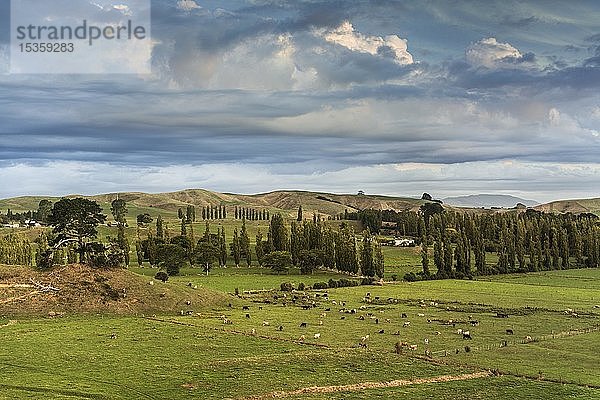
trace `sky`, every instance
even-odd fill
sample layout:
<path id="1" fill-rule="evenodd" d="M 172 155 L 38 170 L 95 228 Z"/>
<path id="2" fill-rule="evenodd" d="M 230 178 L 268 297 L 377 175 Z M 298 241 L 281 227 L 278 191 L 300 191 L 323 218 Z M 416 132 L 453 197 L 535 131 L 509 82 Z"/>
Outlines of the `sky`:
<path id="1" fill-rule="evenodd" d="M 425 191 L 436 197 L 482 193 L 509 194 L 543 202 L 568 198 L 600 197 L 600 1 L 528 1 L 256 0 L 250 1 L 152 0 L 152 74 L 32 75 L 9 73 L 10 11 L 7 1 L 0 2 L 0 196 L 88 194 L 124 191 L 162 192 L 193 188 L 238 193 L 254 193 L 290 189 L 419 197 Z M 126 60 L 138 56 L 130 52 L 116 56 Z M 102 1 L 117 8 L 127 1 Z"/>

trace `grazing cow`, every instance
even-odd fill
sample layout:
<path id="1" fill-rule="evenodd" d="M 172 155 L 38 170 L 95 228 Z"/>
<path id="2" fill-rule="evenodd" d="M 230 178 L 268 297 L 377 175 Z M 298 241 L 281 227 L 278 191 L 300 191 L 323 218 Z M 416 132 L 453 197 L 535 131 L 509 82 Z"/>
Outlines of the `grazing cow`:
<path id="1" fill-rule="evenodd" d="M 380 300 L 380 298 L 381 297 L 377 296 L 376 295 L 375 300 Z"/>
<path id="2" fill-rule="evenodd" d="M 371 296 L 370 292 L 367 292 L 365 297 L 370 297 Z"/>
<path id="3" fill-rule="evenodd" d="M 359 318 L 359 320 L 364 321 L 365 319 L 364 315 L 360 315 Z"/>
<path id="4" fill-rule="evenodd" d="M 469 331 L 464 331 L 463 334 L 463 339 L 467 339 L 471 340 L 472 338 Z"/>
<path id="5" fill-rule="evenodd" d="M 506 329 L 506 334 L 509 335 L 513 335 L 514 333 L 515 332 L 511 329 Z"/>
<path id="6" fill-rule="evenodd" d="M 375 323 L 378 324 L 379 324 L 379 319 L 377 318 L 375 318 Z"/>
<path id="7" fill-rule="evenodd" d="M 305 328 L 307 327 L 307 323 L 305 322 L 303 322 L 300 324 L 300 328 Z"/>
<path id="8" fill-rule="evenodd" d="M 345 316 L 341 316 L 340 320 L 341 318 L 341 320 L 345 320 Z"/>
<path id="9" fill-rule="evenodd" d="M 320 333 L 315 333 L 314 335 L 314 339 L 319 339 L 321 335 Z"/>
<path id="10" fill-rule="evenodd" d="M 323 321 L 321 320 L 320 319 L 318 324 L 321 326 L 323 325 Z"/>
<path id="11" fill-rule="evenodd" d="M 384 334 L 385 330 L 384 332 L 384 329 L 382 329 L 377 333 L 382 334 Z"/>
<path id="12" fill-rule="evenodd" d="M 410 322 L 406 321 L 408 322 L 404 322 L 403 327 L 409 327 L 410 326 Z"/>
<path id="13" fill-rule="evenodd" d="M 263 310 L 263 307 L 261 306 L 259 306 L 259 310 Z"/>
<path id="14" fill-rule="evenodd" d="M 385 320 L 386 323 L 391 323 L 391 319 L 387 318 Z"/>
<path id="15" fill-rule="evenodd" d="M 424 340 L 424 344 L 428 345 L 429 343 L 429 339 L 425 338 Z"/>
<path id="16" fill-rule="evenodd" d="M 325 311 L 331 311 L 331 308 L 326 308 Z"/>
<path id="17" fill-rule="evenodd" d="M 434 333 L 437 335 L 441 335 L 441 332 L 437 331 Z"/>
<path id="18" fill-rule="evenodd" d="M 479 326 L 479 321 L 477 320 L 471 320 L 470 323 L 471 325 L 475 327 L 475 326 Z"/>
<path id="19" fill-rule="evenodd" d="M 278 328 L 279 331 L 283 331 L 283 326 L 280 325 Z"/>
<path id="20" fill-rule="evenodd" d="M 357 310 L 355 309 L 351 309 L 350 312 L 352 314 L 356 314 L 357 312 Z"/>
<path id="21" fill-rule="evenodd" d="M 262 326 L 268 326 L 271 324 L 267 321 L 263 321 Z"/>
<path id="22" fill-rule="evenodd" d="M 367 335 L 366 335 L 362 337 L 361 338 L 361 342 L 364 342 L 368 340 L 370 336 L 368 333 Z"/>
<path id="23" fill-rule="evenodd" d="M 228 305 L 229 308 L 232 308 L 232 304 L 230 302 Z"/>
<path id="24" fill-rule="evenodd" d="M 402 313 L 401 316 L 401 318 L 407 318 L 407 314 L 406 313 Z"/>
<path id="25" fill-rule="evenodd" d="M 333 299 L 331 303 L 334 305 L 337 305 L 337 302 L 334 300 Z"/>
<path id="26" fill-rule="evenodd" d="M 246 318 L 250 319 L 250 314 L 247 313 L 245 316 Z"/>
<path id="27" fill-rule="evenodd" d="M 249 310 L 249 306 L 243 306 L 243 308 L 241 309 L 245 310 Z"/>
<path id="28" fill-rule="evenodd" d="M 361 347 L 367 349 L 368 347 L 367 343 L 358 343 L 359 347 Z"/>
<path id="29" fill-rule="evenodd" d="M 184 303 L 189 306 L 190 304 L 191 306 L 191 300 L 190 302 L 189 300 Z"/>
<path id="30" fill-rule="evenodd" d="M 320 316 L 320 318 L 322 318 L 326 317 L 326 313 L 321 313 Z"/>
<path id="31" fill-rule="evenodd" d="M 417 313 L 418 317 L 423 317 L 426 315 L 422 313 L 418 313 L 418 315 Z"/>
<path id="32" fill-rule="evenodd" d="M 508 318 L 509 316 L 508 314 L 504 313 L 502 313 L 498 312 L 496 316 L 498 318 Z"/>
<path id="33" fill-rule="evenodd" d="M 392 334 L 392 335 L 399 336 L 400 335 L 400 331 L 399 330 L 393 333 Z"/>
<path id="34" fill-rule="evenodd" d="M 305 339 L 305 335 L 301 335 L 298 340 L 301 342 L 303 342 Z"/>
<path id="35" fill-rule="evenodd" d="M 254 335 L 256 334 L 256 330 L 254 328 L 251 330 L 251 334 Z"/>
<path id="36" fill-rule="evenodd" d="M 463 330 L 462 329 L 458 329 L 457 332 L 458 336 L 459 335 L 463 334 Z"/>
<path id="37" fill-rule="evenodd" d="M 411 345 L 409 347 L 411 351 L 416 351 L 418 346 L 415 344 Z"/>
<path id="38" fill-rule="evenodd" d="M 112 333 L 110 337 L 112 339 L 116 339 L 117 337 L 118 336 L 114 333 Z"/>
<path id="39" fill-rule="evenodd" d="M 531 336 L 530 337 L 529 335 L 525 337 L 525 340 L 528 341 L 528 342 L 533 340 Z"/>

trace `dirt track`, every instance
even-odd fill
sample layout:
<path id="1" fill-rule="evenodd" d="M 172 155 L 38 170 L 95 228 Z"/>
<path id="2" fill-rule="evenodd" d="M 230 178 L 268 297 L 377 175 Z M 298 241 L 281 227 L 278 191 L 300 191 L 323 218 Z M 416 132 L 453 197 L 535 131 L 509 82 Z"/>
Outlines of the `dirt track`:
<path id="1" fill-rule="evenodd" d="M 279 391 L 258 395 L 238 398 L 238 400 L 261 400 L 282 398 L 307 394 L 319 394 L 339 392 L 358 391 L 369 389 L 376 389 L 389 388 L 413 385 L 467 380 L 488 377 L 493 375 L 490 371 L 459 375 L 447 375 L 429 378 L 418 378 L 410 380 L 397 380 L 382 382 L 365 382 L 353 384 L 333 386 L 322 386 L 308 387 L 290 391 Z"/>

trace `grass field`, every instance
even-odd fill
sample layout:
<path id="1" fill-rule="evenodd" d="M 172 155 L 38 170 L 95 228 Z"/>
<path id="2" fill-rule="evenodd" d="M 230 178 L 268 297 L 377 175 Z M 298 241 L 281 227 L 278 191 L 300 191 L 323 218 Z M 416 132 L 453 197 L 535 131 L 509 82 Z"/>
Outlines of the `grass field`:
<path id="1" fill-rule="evenodd" d="M 233 305 L 211 310 L 194 304 L 180 311 L 193 311 L 193 315 L 170 314 L 127 317 L 67 314 L 59 318 L 32 318 L 0 317 L 0 369 L 0 399 L 28 398 L 159 399 L 200 398 L 215 399 L 272 398 L 272 392 L 283 392 L 290 399 L 489 399 L 600 399 L 600 364 L 597 348 L 600 343 L 600 309 L 593 307 L 600 302 L 600 270 L 573 270 L 495 277 L 474 281 L 434 281 L 329 289 L 327 301 L 323 296 L 324 291 L 306 293 L 317 307 L 304 309 L 292 303 L 292 295 L 273 291 L 231 298 Z M 199 275 L 198 269 L 185 269 L 179 277 L 170 278 L 165 287 L 186 287 L 189 283 L 229 293 L 246 290 L 273 290 L 283 281 L 302 282 L 324 281 L 337 275 L 323 272 L 309 277 L 294 275 L 273 275 L 259 268 L 216 268 L 210 276 Z M 403 346 L 399 355 L 394 352 L 397 341 L 416 346 L 415 351 Z M 469 330 L 472 340 L 464 340 L 457 329 Z M 135 272 L 150 276 L 155 270 L 143 267 Z M 358 345 L 367 334 L 367 350 Z M 509 318 L 497 318 L 497 312 L 507 313 Z M 497 370 L 501 376 L 490 375 L 487 370 Z M 367 291 L 372 302 L 363 301 Z M 224 325 L 222 315 L 233 323 Z M 470 325 L 469 320 L 478 320 L 477 326 Z"/>

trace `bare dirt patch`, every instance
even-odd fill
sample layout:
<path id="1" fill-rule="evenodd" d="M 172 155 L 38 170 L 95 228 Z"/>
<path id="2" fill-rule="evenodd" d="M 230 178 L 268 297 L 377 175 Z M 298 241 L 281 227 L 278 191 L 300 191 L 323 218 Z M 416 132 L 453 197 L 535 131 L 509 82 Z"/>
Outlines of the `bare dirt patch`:
<path id="1" fill-rule="evenodd" d="M 278 391 L 265 394 L 239 398 L 238 400 L 261 400 L 299 396 L 307 394 L 322 394 L 339 392 L 360 391 L 370 389 L 378 389 L 389 388 L 413 385 L 467 380 L 488 377 L 493 375 L 488 371 L 474 373 L 459 375 L 447 375 L 429 378 L 417 378 L 409 380 L 395 380 L 383 382 L 365 382 L 353 384 L 332 386 L 320 386 L 308 387 L 290 391 Z"/>

